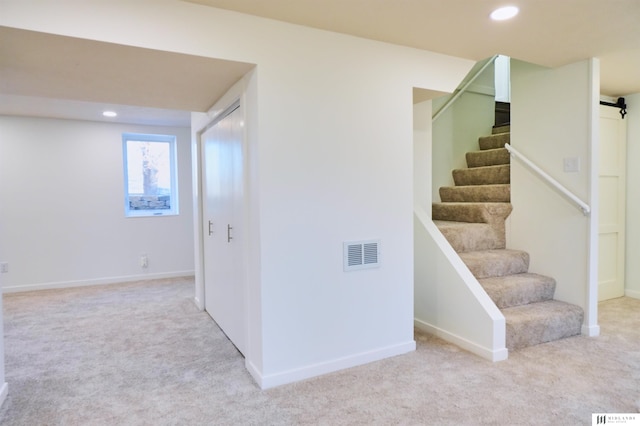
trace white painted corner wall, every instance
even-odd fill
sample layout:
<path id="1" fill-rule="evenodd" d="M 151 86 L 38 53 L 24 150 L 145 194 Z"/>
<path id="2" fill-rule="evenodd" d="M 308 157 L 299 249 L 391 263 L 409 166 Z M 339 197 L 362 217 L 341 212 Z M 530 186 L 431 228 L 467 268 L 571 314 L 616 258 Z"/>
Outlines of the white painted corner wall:
<path id="1" fill-rule="evenodd" d="M 431 179 L 433 202 L 440 202 L 439 188 L 445 186 L 453 186 L 452 170 L 467 167 L 465 153 L 479 150 L 478 137 L 491 135 L 495 115 L 495 68 L 493 64 L 485 69 L 458 99 L 446 110 L 441 114 L 433 124 L 433 141 L 431 153 L 432 173 Z M 433 109 L 434 113 L 440 110 L 452 95 L 446 95 L 433 100 Z M 464 81 L 471 79 L 474 74 L 486 64 L 487 60 L 479 62 L 473 67 Z"/>
<path id="2" fill-rule="evenodd" d="M 139 2 L 66 3 L 32 2 L 28 5 L 13 0 L 5 2 L 10 13 L 0 16 L 0 25 L 136 46 L 257 64 L 249 102 L 255 106 L 250 117 L 248 155 L 251 159 L 252 204 L 247 216 L 251 229 L 249 284 L 260 291 L 254 296 L 260 308 L 254 323 L 262 339 L 248 366 L 260 385 L 266 388 L 413 350 L 413 201 L 412 88 L 450 93 L 473 65 L 473 61 L 298 26 L 184 2 L 157 0 L 151 20 L 146 5 Z M 342 242 L 378 238 L 381 242 L 381 267 L 349 273 L 342 270 Z M 112 22 L 120 22 L 116 31 Z"/>
<path id="3" fill-rule="evenodd" d="M 423 64 L 415 61 L 422 53 L 332 34 L 310 33 L 289 35 L 287 40 L 305 40 L 300 46 L 289 46 L 294 56 L 282 62 L 266 58 L 258 61 L 259 142 L 259 206 L 263 369 L 260 373 L 262 387 L 269 387 L 360 364 L 413 350 L 413 226 L 411 215 L 413 206 L 412 171 L 412 86 L 429 87 L 434 83 L 427 74 L 449 67 L 435 58 L 426 58 Z M 381 267 L 376 269 L 346 272 L 342 269 L 342 242 L 370 239 L 381 240 Z M 415 78 L 424 72 L 424 81 Z"/>
<path id="4" fill-rule="evenodd" d="M 145 279 L 192 275 L 194 270 L 192 233 L 190 139 L 188 128 L 161 127 L 40 118 L 1 116 L 0 121 L 0 196 L 3 205 L 0 211 L 0 260 L 9 263 L 9 272 L 3 275 L 3 291 L 9 292 L 112 283 Z M 180 214 L 176 216 L 136 218 L 125 218 L 122 137 L 124 132 L 170 134 L 177 136 L 178 179 L 180 203 Z M 140 254 L 146 254 L 149 260 L 148 269 L 140 266 Z"/>
<path id="5" fill-rule="evenodd" d="M 592 207 L 597 205 L 597 154 L 599 103 L 599 77 L 597 60 L 592 59 L 553 69 L 546 68 L 513 60 L 511 64 L 512 88 L 511 131 L 511 145 L 523 154 L 531 161 Z M 585 313 L 583 334 L 597 335 L 597 208 L 588 216 L 584 216 L 581 210 L 541 180 L 519 161 L 515 159 L 511 163 L 511 199 L 513 211 L 507 221 L 507 247 L 526 251 L 531 255 L 530 271 L 553 277 L 557 282 L 555 298 L 581 306 Z M 568 173 L 563 170 L 563 158 L 578 157 L 581 165 L 579 171 Z M 562 102 L 558 101 L 558 94 L 562 94 Z"/>

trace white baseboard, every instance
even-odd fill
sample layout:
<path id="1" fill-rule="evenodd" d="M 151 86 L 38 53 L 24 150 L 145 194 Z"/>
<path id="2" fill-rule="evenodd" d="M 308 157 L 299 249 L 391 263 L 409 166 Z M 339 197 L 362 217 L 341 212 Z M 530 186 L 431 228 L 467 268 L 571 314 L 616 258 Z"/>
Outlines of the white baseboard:
<path id="1" fill-rule="evenodd" d="M 640 291 L 636 290 L 625 289 L 625 296 L 637 299 L 640 299 Z"/>
<path id="2" fill-rule="evenodd" d="M 423 331 L 441 338 L 483 358 L 487 359 L 493 362 L 502 361 L 508 359 L 508 348 L 502 348 L 495 349 L 491 348 L 487 348 L 435 326 L 418 319 L 414 319 L 414 323 L 415 327 Z"/>
<path id="3" fill-rule="evenodd" d="M 416 342 L 412 340 L 407 342 L 349 356 L 315 364 L 274 374 L 264 375 L 253 366 L 249 361 L 246 366 L 248 370 L 261 389 L 267 389 L 282 385 L 291 383 L 333 372 L 366 364 L 410 352 L 415 351 L 416 347 Z"/>
<path id="4" fill-rule="evenodd" d="M 590 337 L 596 337 L 600 335 L 600 326 L 598 325 L 594 325 L 590 326 L 586 325 L 582 325 L 581 332 L 581 334 Z"/>
<path id="5" fill-rule="evenodd" d="M 1 407 L 5 400 L 8 394 L 8 384 L 9 383 L 5 382 L 0 389 L 0 407 Z"/>
<path id="6" fill-rule="evenodd" d="M 194 297 L 194 303 L 196 306 L 200 311 L 204 311 L 205 309 L 205 307 L 203 301 L 199 298 L 198 297 Z"/>
<path id="7" fill-rule="evenodd" d="M 9 285 L 2 288 L 3 293 L 12 293 L 29 291 L 53 289 L 67 288 L 98 285 L 112 284 L 136 281 L 171 278 L 194 275 L 194 270 L 188 271 L 180 271 L 160 273 L 152 273 L 115 277 L 110 277 L 82 280 L 31 284 L 21 285 Z"/>
<path id="8" fill-rule="evenodd" d="M 263 384 L 262 375 L 258 368 L 251 362 L 247 359 L 245 359 L 245 366 L 248 371 L 253 378 L 257 385 L 262 389 L 264 389 Z"/>

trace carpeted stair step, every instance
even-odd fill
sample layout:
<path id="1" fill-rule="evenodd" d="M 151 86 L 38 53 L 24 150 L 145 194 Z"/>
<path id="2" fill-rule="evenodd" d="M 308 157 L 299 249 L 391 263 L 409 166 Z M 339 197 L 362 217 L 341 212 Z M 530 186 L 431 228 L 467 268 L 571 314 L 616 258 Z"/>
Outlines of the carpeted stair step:
<path id="1" fill-rule="evenodd" d="M 452 171 L 454 182 L 456 186 L 476 185 L 503 184 L 510 184 L 510 164 L 505 164 L 503 165 L 488 166 L 464 169 L 456 169 Z"/>
<path id="2" fill-rule="evenodd" d="M 498 134 L 493 134 L 489 136 L 483 136 L 478 139 L 480 149 L 483 150 L 502 148 L 504 148 L 505 143 L 510 143 L 510 133 L 496 133 Z"/>
<path id="3" fill-rule="evenodd" d="M 477 251 L 481 250 L 500 249 L 505 248 L 505 239 L 495 227 L 485 223 L 472 223 L 434 220 L 434 222 L 456 252 Z"/>
<path id="4" fill-rule="evenodd" d="M 496 149 L 492 149 L 469 152 L 466 153 L 466 161 L 469 168 L 497 165 L 510 164 L 510 155 L 506 148 L 498 148 Z"/>
<path id="5" fill-rule="evenodd" d="M 498 126 L 494 126 L 492 129 L 492 134 L 507 133 L 511 132 L 510 131 L 510 124 L 504 124 L 506 125 Z"/>
<path id="6" fill-rule="evenodd" d="M 529 262 L 529 254 L 523 251 L 508 249 L 499 249 L 495 250 L 472 251 L 459 253 L 460 257 L 475 277 L 479 280 L 485 278 L 510 275 L 524 273 L 528 272 Z"/>
<path id="7" fill-rule="evenodd" d="M 492 277 L 480 279 L 479 282 L 499 309 L 539 302 L 553 299 L 555 290 L 556 282 L 553 278 L 533 273 L 522 273 L 518 274 L 496 277 Z"/>
<path id="8" fill-rule="evenodd" d="M 472 185 L 448 187 L 441 187 L 439 191 L 441 202 L 491 202 L 510 203 L 510 184 L 497 184 L 495 185 Z"/>
<path id="9" fill-rule="evenodd" d="M 506 308 L 502 310 L 506 320 L 506 345 L 509 350 L 519 349 L 525 347 L 556 340 L 580 334 L 584 314 L 582 309 L 578 306 L 555 300 L 548 301 Z"/>
<path id="10" fill-rule="evenodd" d="M 439 220 L 478 223 L 500 223 L 504 224 L 504 220 L 508 217 L 512 210 L 512 205 L 509 203 L 502 203 L 482 202 L 478 203 L 472 202 L 447 202 L 443 203 L 432 203 L 432 220 Z"/>
<path id="11" fill-rule="evenodd" d="M 510 142 L 510 125 L 493 128 L 492 135 L 479 138 L 480 151 L 466 153 L 467 169 L 457 169 L 452 171 L 455 187 L 441 187 L 439 191 L 442 202 L 432 204 L 432 219 L 436 225 L 506 318 L 506 345 L 509 351 L 580 334 L 584 315 L 581 307 L 553 300 L 556 284 L 553 278 L 529 272 L 529 254 L 525 251 L 506 249 L 505 220 L 511 212 L 510 195 L 510 156 L 504 145 Z"/>

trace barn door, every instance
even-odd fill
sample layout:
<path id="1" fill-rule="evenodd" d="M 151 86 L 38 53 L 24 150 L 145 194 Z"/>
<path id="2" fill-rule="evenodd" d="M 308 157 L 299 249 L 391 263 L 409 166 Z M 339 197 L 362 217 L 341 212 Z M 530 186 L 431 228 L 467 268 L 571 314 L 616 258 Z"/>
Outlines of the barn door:
<path id="1" fill-rule="evenodd" d="M 600 155 L 599 178 L 599 256 L 598 291 L 598 301 L 624 296 L 625 247 L 626 169 L 625 165 L 626 157 L 626 120 L 622 119 L 618 109 L 600 105 Z"/>

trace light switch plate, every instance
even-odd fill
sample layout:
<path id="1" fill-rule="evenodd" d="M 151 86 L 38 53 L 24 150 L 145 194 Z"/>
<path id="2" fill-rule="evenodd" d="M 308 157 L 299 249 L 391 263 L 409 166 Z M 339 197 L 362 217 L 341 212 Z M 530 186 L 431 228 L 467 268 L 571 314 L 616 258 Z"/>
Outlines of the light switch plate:
<path id="1" fill-rule="evenodd" d="M 578 157 L 565 157 L 563 160 L 563 168 L 564 172 L 570 173 L 573 172 L 579 172 L 580 170 L 580 158 Z"/>

